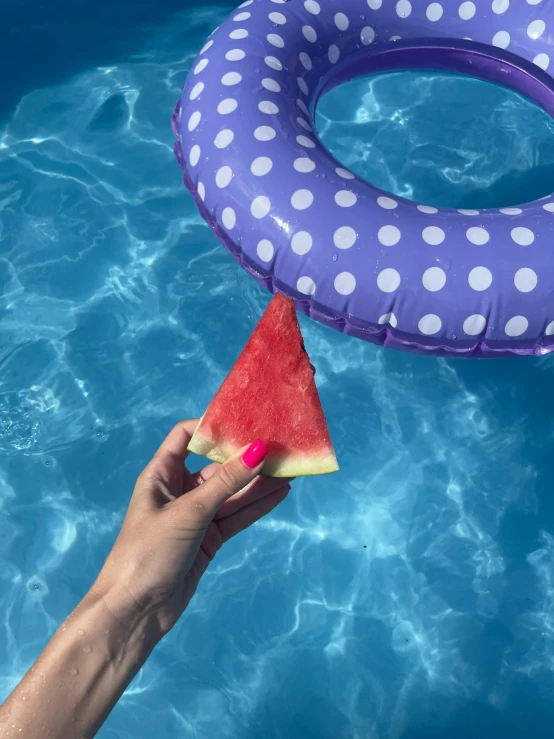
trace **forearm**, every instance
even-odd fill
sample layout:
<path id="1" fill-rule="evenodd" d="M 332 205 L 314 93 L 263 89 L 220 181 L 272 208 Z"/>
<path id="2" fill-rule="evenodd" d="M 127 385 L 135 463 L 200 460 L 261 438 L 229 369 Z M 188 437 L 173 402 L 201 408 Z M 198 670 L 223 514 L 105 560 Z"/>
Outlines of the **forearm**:
<path id="1" fill-rule="evenodd" d="M 137 607 L 122 607 L 120 599 L 93 590 L 84 599 L 58 630 L 36 662 L 0 709 L 0 738 L 21 736 L 27 739 L 43 739 L 46 735 L 52 739 L 91 739 L 99 729 L 118 700 L 151 652 L 159 637 L 151 618 Z"/>

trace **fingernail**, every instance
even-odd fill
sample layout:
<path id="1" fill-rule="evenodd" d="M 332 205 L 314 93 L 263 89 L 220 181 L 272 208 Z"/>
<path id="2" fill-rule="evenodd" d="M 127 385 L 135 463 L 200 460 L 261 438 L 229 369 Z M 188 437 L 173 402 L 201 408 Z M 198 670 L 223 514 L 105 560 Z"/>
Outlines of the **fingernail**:
<path id="1" fill-rule="evenodd" d="M 269 451 L 268 447 L 266 445 L 262 440 L 258 439 L 251 444 L 243 455 L 242 460 L 243 462 L 248 468 L 253 469 L 259 465 L 266 457 Z"/>

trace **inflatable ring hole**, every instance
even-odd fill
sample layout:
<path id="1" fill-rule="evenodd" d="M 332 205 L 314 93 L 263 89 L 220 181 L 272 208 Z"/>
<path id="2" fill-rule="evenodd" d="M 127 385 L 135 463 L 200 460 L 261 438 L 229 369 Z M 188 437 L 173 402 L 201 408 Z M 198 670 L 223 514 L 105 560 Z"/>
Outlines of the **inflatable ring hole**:
<path id="1" fill-rule="evenodd" d="M 489 50 L 485 74 L 481 76 L 441 70 L 446 65 L 436 62 L 436 69 L 396 69 L 394 52 L 387 59 L 391 68 L 356 77 L 331 88 L 320 97 L 315 114 L 315 126 L 323 146 L 347 169 L 391 195 L 440 208 L 471 209 L 506 208 L 542 198 L 554 190 L 554 120 L 544 106 L 552 107 L 548 92 L 536 101 L 536 89 L 520 71 L 510 87 L 500 82 Z M 418 51 L 411 51 L 412 67 L 418 64 Z M 377 69 L 385 64 L 376 54 L 375 65 Z M 405 56 L 399 49 L 400 64 Z M 463 62 L 458 70 L 466 72 Z"/>

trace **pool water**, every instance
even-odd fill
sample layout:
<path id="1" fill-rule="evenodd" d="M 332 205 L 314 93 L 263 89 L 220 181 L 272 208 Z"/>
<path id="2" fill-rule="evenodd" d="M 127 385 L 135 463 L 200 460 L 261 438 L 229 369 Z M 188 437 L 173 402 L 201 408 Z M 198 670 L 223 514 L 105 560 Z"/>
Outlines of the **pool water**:
<path id="1" fill-rule="evenodd" d="M 551 468 L 554 439 L 554 358 L 472 361 L 438 359 L 383 350 L 300 318 L 342 470 L 332 477 L 299 480 L 287 501 L 271 516 L 227 545 L 209 570 L 186 616 L 153 654 L 98 735 L 103 739 L 187 738 L 202 739 L 400 739 L 550 736 L 554 710 L 554 503 Z M 139 2 L 131 15 L 126 0 L 61 2 L 55 4 L 9 3 L 3 7 L 0 42 L 6 76 L 0 111 L 0 697 L 9 694 L 51 634 L 91 584 L 118 531 L 136 477 L 175 421 L 202 413 L 267 305 L 268 296 L 235 264 L 201 220 L 179 178 L 169 121 L 182 81 L 206 35 L 230 11 L 230 4 L 196 6 L 165 0 Z"/>
<path id="2" fill-rule="evenodd" d="M 526 98 L 507 89 L 478 79 L 444 73 L 411 70 L 363 77 L 337 87 L 322 97 L 317 109 L 317 130 L 327 148 L 357 174 L 377 186 L 398 196 L 437 207 L 464 208 L 497 208 L 521 204 L 549 195 L 554 189 L 554 121 L 549 114 Z"/>

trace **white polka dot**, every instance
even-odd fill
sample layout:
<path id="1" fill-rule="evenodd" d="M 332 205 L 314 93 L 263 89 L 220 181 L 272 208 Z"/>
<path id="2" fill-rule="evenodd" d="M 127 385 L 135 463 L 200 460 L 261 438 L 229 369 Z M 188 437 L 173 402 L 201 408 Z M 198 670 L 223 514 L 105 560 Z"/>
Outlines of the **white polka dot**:
<path id="1" fill-rule="evenodd" d="M 351 226 L 343 226 L 336 230 L 334 234 L 333 239 L 335 246 L 340 249 L 349 249 L 356 243 L 357 237 L 356 231 Z"/>
<path id="2" fill-rule="evenodd" d="M 216 177 L 216 183 L 219 188 L 224 188 L 228 186 L 233 176 L 233 170 L 228 166 L 224 166 L 217 170 Z"/>
<path id="3" fill-rule="evenodd" d="M 312 70 L 312 61 L 310 57 L 307 53 L 303 52 L 302 51 L 299 55 L 299 59 L 303 67 L 308 71 Z"/>
<path id="4" fill-rule="evenodd" d="M 347 208 L 355 205 L 357 201 L 357 196 L 350 191 L 346 190 L 341 190 L 335 194 L 335 203 L 341 207 Z"/>
<path id="5" fill-rule="evenodd" d="M 527 0 L 527 3 L 530 5 L 538 5 L 543 0 Z"/>
<path id="6" fill-rule="evenodd" d="M 309 252 L 312 247 L 313 243 L 312 237 L 310 233 L 306 231 L 299 231 L 293 236 L 291 242 L 292 251 L 298 255 L 304 255 Z"/>
<path id="7" fill-rule="evenodd" d="M 280 84 L 276 81 L 272 79 L 268 78 L 264 78 L 262 81 L 262 86 L 267 90 L 273 92 L 281 92 L 281 88 Z"/>
<path id="8" fill-rule="evenodd" d="M 377 10 L 381 8 L 382 4 L 382 0 L 367 0 L 368 7 L 372 10 Z"/>
<path id="9" fill-rule="evenodd" d="M 200 146 L 195 145 L 190 149 L 189 160 L 189 164 L 193 167 L 197 165 L 200 157 L 201 151 Z"/>
<path id="10" fill-rule="evenodd" d="M 273 33 L 267 35 L 267 41 L 272 45 L 278 48 L 284 48 L 285 44 L 284 39 L 280 35 Z"/>
<path id="11" fill-rule="evenodd" d="M 474 2 L 467 0 L 466 2 L 462 2 L 458 9 L 459 17 L 463 20 L 470 20 L 475 15 L 476 11 L 476 7 Z"/>
<path id="12" fill-rule="evenodd" d="M 287 2 L 289 2 L 289 0 L 272 0 L 270 1 L 276 4 L 283 4 Z"/>
<path id="13" fill-rule="evenodd" d="M 254 217 L 259 219 L 265 217 L 269 212 L 271 208 L 271 203 L 270 199 L 266 196 L 258 196 L 252 201 L 251 208 L 251 212 Z"/>
<path id="14" fill-rule="evenodd" d="M 397 319 L 394 313 L 388 313 L 381 316 L 377 322 L 381 325 L 390 324 L 391 327 L 396 328 L 397 326 Z"/>
<path id="15" fill-rule="evenodd" d="M 470 227 L 466 232 L 466 236 L 469 242 L 476 245 L 482 245 L 486 244 L 490 240 L 490 236 L 487 230 L 481 227 Z"/>
<path id="16" fill-rule="evenodd" d="M 412 11 L 411 3 L 407 0 L 399 0 L 396 4 L 395 8 L 397 15 L 401 18 L 408 18 Z"/>
<path id="17" fill-rule="evenodd" d="M 334 283 L 335 290 L 340 294 L 345 296 L 351 294 L 355 290 L 356 286 L 356 280 L 353 274 L 349 272 L 340 272 L 336 277 Z"/>
<path id="18" fill-rule="evenodd" d="M 252 4 L 253 2 L 253 0 L 246 0 L 237 7 L 240 8 L 246 7 Z"/>
<path id="19" fill-rule="evenodd" d="M 492 9 L 495 14 L 501 14 L 505 13 L 508 9 L 510 4 L 510 0 L 493 0 L 492 5 Z"/>
<path id="20" fill-rule="evenodd" d="M 540 67 L 541 69 L 546 70 L 548 69 L 550 63 L 550 59 L 548 54 L 544 53 L 540 53 L 535 56 L 533 60 L 534 64 Z"/>
<path id="21" fill-rule="evenodd" d="M 392 210 L 398 208 L 398 202 L 393 199 L 389 197 L 385 196 L 381 196 L 377 198 L 377 202 L 380 207 L 387 210 Z"/>
<path id="22" fill-rule="evenodd" d="M 315 148 L 316 144 L 312 140 L 307 137 L 303 135 L 300 135 L 296 137 L 296 139 L 297 143 L 304 147 L 309 148 Z"/>
<path id="23" fill-rule="evenodd" d="M 304 95 L 308 95 L 309 93 L 309 89 L 307 84 L 304 79 L 298 77 L 297 81 L 300 89 Z"/>
<path id="24" fill-rule="evenodd" d="M 271 241 L 264 239 L 259 242 L 257 246 L 257 252 L 258 256 L 262 261 L 266 262 L 270 262 L 274 255 L 274 247 Z"/>
<path id="25" fill-rule="evenodd" d="M 401 40 L 402 37 L 398 35 L 392 35 L 389 40 L 392 41 L 396 41 Z"/>
<path id="26" fill-rule="evenodd" d="M 304 25 L 302 28 L 302 32 L 307 41 L 314 43 L 317 41 L 317 34 L 314 28 L 308 25 Z"/>
<path id="27" fill-rule="evenodd" d="M 214 41 L 211 39 L 206 42 L 206 43 L 202 48 L 199 53 L 201 54 L 208 50 L 213 45 Z"/>
<path id="28" fill-rule="evenodd" d="M 479 210 L 471 209 L 457 209 L 460 214 L 471 216 L 475 216 L 479 215 Z"/>
<path id="29" fill-rule="evenodd" d="M 493 36 L 492 43 L 494 46 L 502 49 L 506 49 L 509 45 L 511 40 L 510 35 L 507 31 L 499 31 Z"/>
<path id="30" fill-rule="evenodd" d="M 469 274 L 468 279 L 468 283 L 473 290 L 480 291 L 488 289 L 492 283 L 493 277 L 489 269 L 481 266 L 472 269 Z"/>
<path id="31" fill-rule="evenodd" d="M 282 71 L 283 67 L 282 62 L 273 56 L 266 56 L 264 59 L 265 64 L 272 69 L 276 71 Z"/>
<path id="32" fill-rule="evenodd" d="M 552 321 L 547 327 L 545 331 L 545 335 L 549 336 L 554 335 L 554 321 Z"/>
<path id="33" fill-rule="evenodd" d="M 205 187 L 204 185 L 201 181 L 197 183 L 197 193 L 201 200 L 204 201 L 205 197 Z"/>
<path id="34" fill-rule="evenodd" d="M 417 205 L 417 209 L 421 212 L 427 214 L 434 214 L 438 212 L 438 209 L 434 207 L 425 205 Z"/>
<path id="35" fill-rule="evenodd" d="M 522 335 L 527 330 L 528 326 L 528 320 L 523 316 L 515 316 L 506 323 L 505 330 L 506 335 L 512 337 L 516 337 Z"/>
<path id="36" fill-rule="evenodd" d="M 269 126 L 260 126 L 255 129 L 254 134 L 255 138 L 260 141 L 269 141 L 274 139 L 276 135 L 276 130 Z"/>
<path id="37" fill-rule="evenodd" d="M 313 171 L 316 166 L 314 162 L 309 158 L 305 157 L 301 157 L 296 159 L 294 163 L 294 167 L 296 171 L 303 173 L 308 173 Z"/>
<path id="38" fill-rule="evenodd" d="M 245 13 L 240 13 L 237 15 L 233 17 L 233 21 L 236 22 L 240 22 L 246 20 L 247 20 L 251 17 L 251 13 L 247 12 L 243 12 Z"/>
<path id="39" fill-rule="evenodd" d="M 233 86 L 240 83 L 242 79 L 242 75 L 237 72 L 229 72 L 224 75 L 221 80 L 222 84 L 226 86 Z"/>
<path id="40" fill-rule="evenodd" d="M 279 12 L 271 12 L 268 17 L 274 24 L 278 25 L 282 25 L 286 24 L 287 21 L 286 16 Z"/>
<path id="41" fill-rule="evenodd" d="M 545 22 L 541 19 L 537 19 L 530 23 L 527 29 L 527 34 L 531 39 L 535 40 L 542 36 L 545 30 L 546 26 Z"/>
<path id="42" fill-rule="evenodd" d="M 483 333 L 487 325 L 487 321 L 485 317 L 479 314 L 474 314 L 465 319 L 463 326 L 464 333 L 468 335 L 473 336 L 479 335 Z"/>
<path id="43" fill-rule="evenodd" d="M 543 209 L 549 212 L 554 213 L 554 202 L 550 202 L 543 205 Z"/>
<path id="44" fill-rule="evenodd" d="M 367 26 L 362 29 L 360 36 L 361 40 L 364 45 L 370 45 L 374 41 L 375 37 L 375 31 L 371 26 Z"/>
<path id="45" fill-rule="evenodd" d="M 340 12 L 335 14 L 334 19 L 336 27 L 341 31 L 346 31 L 349 26 L 349 19 L 344 13 Z"/>
<path id="46" fill-rule="evenodd" d="M 441 330 L 442 326 L 442 322 L 438 315 L 431 314 L 427 314 L 420 319 L 418 326 L 420 332 L 425 335 L 433 335 L 437 333 Z"/>
<path id="47" fill-rule="evenodd" d="M 535 239 L 535 235 L 529 228 L 521 227 L 515 227 L 511 232 L 511 236 L 514 242 L 522 246 L 527 246 L 533 243 Z"/>
<path id="48" fill-rule="evenodd" d="M 207 66 L 210 60 L 206 59 L 202 59 L 196 66 L 194 69 L 193 74 L 196 75 L 202 72 Z"/>
<path id="49" fill-rule="evenodd" d="M 247 37 L 249 32 L 245 29 L 236 29 L 229 34 L 229 37 L 234 40 L 239 40 Z"/>
<path id="50" fill-rule="evenodd" d="M 340 57 L 340 51 L 337 45 L 331 44 L 328 50 L 328 56 L 329 60 L 332 64 L 336 64 L 338 61 Z"/>
<path id="51" fill-rule="evenodd" d="M 263 176 L 267 174 L 272 170 L 273 164 L 272 159 L 268 157 L 263 156 L 257 158 L 252 162 L 251 169 L 252 174 L 256 176 Z"/>
<path id="52" fill-rule="evenodd" d="M 261 101 L 258 106 L 258 108 L 262 113 L 269 114 L 278 114 L 279 110 L 278 106 L 274 103 L 270 101 Z"/>
<path id="53" fill-rule="evenodd" d="M 225 54 L 225 58 L 229 61 L 239 61 L 245 58 L 246 54 L 242 49 L 232 49 Z"/>
<path id="54" fill-rule="evenodd" d="M 297 121 L 301 127 L 308 131 L 313 132 L 313 130 L 310 124 L 304 119 L 300 117 L 297 117 Z"/>
<path id="55" fill-rule="evenodd" d="M 390 293 L 396 291 L 400 285 L 401 279 L 399 272 L 396 270 L 388 267 L 380 272 L 377 279 L 377 285 L 382 292 Z"/>
<path id="56" fill-rule="evenodd" d="M 301 293 L 307 295 L 314 295 L 316 288 L 315 282 L 308 276 L 303 276 L 298 279 L 297 284 L 297 290 Z"/>
<path id="57" fill-rule="evenodd" d="M 355 179 L 355 175 L 343 168 L 339 167 L 335 170 L 338 176 L 344 179 Z"/>
<path id="58" fill-rule="evenodd" d="M 217 110 L 219 114 L 224 115 L 230 114 L 236 110 L 238 106 L 238 102 L 234 99 L 228 98 L 221 101 L 218 105 Z"/>
<path id="59" fill-rule="evenodd" d="M 310 13 L 314 15 L 318 15 L 321 10 L 319 3 L 314 0 L 305 0 L 304 5 L 305 9 Z"/>
<path id="60" fill-rule="evenodd" d="M 198 82 L 193 88 L 190 94 L 189 99 L 192 100 L 196 99 L 201 93 L 204 89 L 204 83 L 202 82 Z"/>
<path id="61" fill-rule="evenodd" d="M 440 3 L 434 2 L 428 6 L 426 11 L 426 15 L 429 21 L 435 22 L 441 19 L 443 15 L 443 8 Z"/>
<path id="62" fill-rule="evenodd" d="M 297 103 L 298 107 L 300 108 L 302 112 L 309 116 L 309 112 L 307 107 L 303 101 L 299 99 L 298 98 Z"/>
<path id="63" fill-rule="evenodd" d="M 199 124 L 201 119 L 201 114 L 198 110 L 190 116 L 188 124 L 188 128 L 189 132 L 191 132 L 195 130 Z"/>
<path id="64" fill-rule="evenodd" d="M 538 281 L 537 274 L 531 268 L 521 268 L 515 273 L 514 280 L 514 284 L 518 291 L 525 293 L 530 292 L 535 289 Z"/>
<path id="65" fill-rule="evenodd" d="M 225 207 L 222 213 L 222 221 L 225 228 L 229 230 L 233 229 L 236 223 L 236 214 L 232 207 Z"/>
<path id="66" fill-rule="evenodd" d="M 291 203 L 293 207 L 297 210 L 304 210 L 308 208 L 313 204 L 314 198 L 313 194 L 310 190 L 304 189 L 300 189 L 293 193 L 291 199 Z"/>
<path id="67" fill-rule="evenodd" d="M 425 289 L 432 292 L 436 292 L 442 289 L 446 283 L 446 274 L 440 267 L 431 267 L 425 271 L 422 278 L 422 282 Z"/>
<path id="68" fill-rule="evenodd" d="M 438 245 L 442 244 L 445 239 L 445 232 L 441 228 L 434 226 L 429 226 L 424 228 L 422 234 L 423 239 L 427 244 L 434 245 Z"/>
<path id="69" fill-rule="evenodd" d="M 522 214 L 522 209 L 513 207 L 509 207 L 507 208 L 500 208 L 499 212 L 505 215 L 510 215 L 510 216 Z"/>
<path id="70" fill-rule="evenodd" d="M 219 149 L 223 149 L 231 143 L 236 136 L 230 128 L 224 128 L 223 131 L 220 131 L 215 138 L 214 142 L 215 146 Z"/>
<path id="71" fill-rule="evenodd" d="M 396 226 L 390 225 L 385 225 L 379 229 L 378 234 L 378 241 L 385 246 L 393 246 L 397 244 L 400 240 L 401 236 L 401 232 Z"/>

